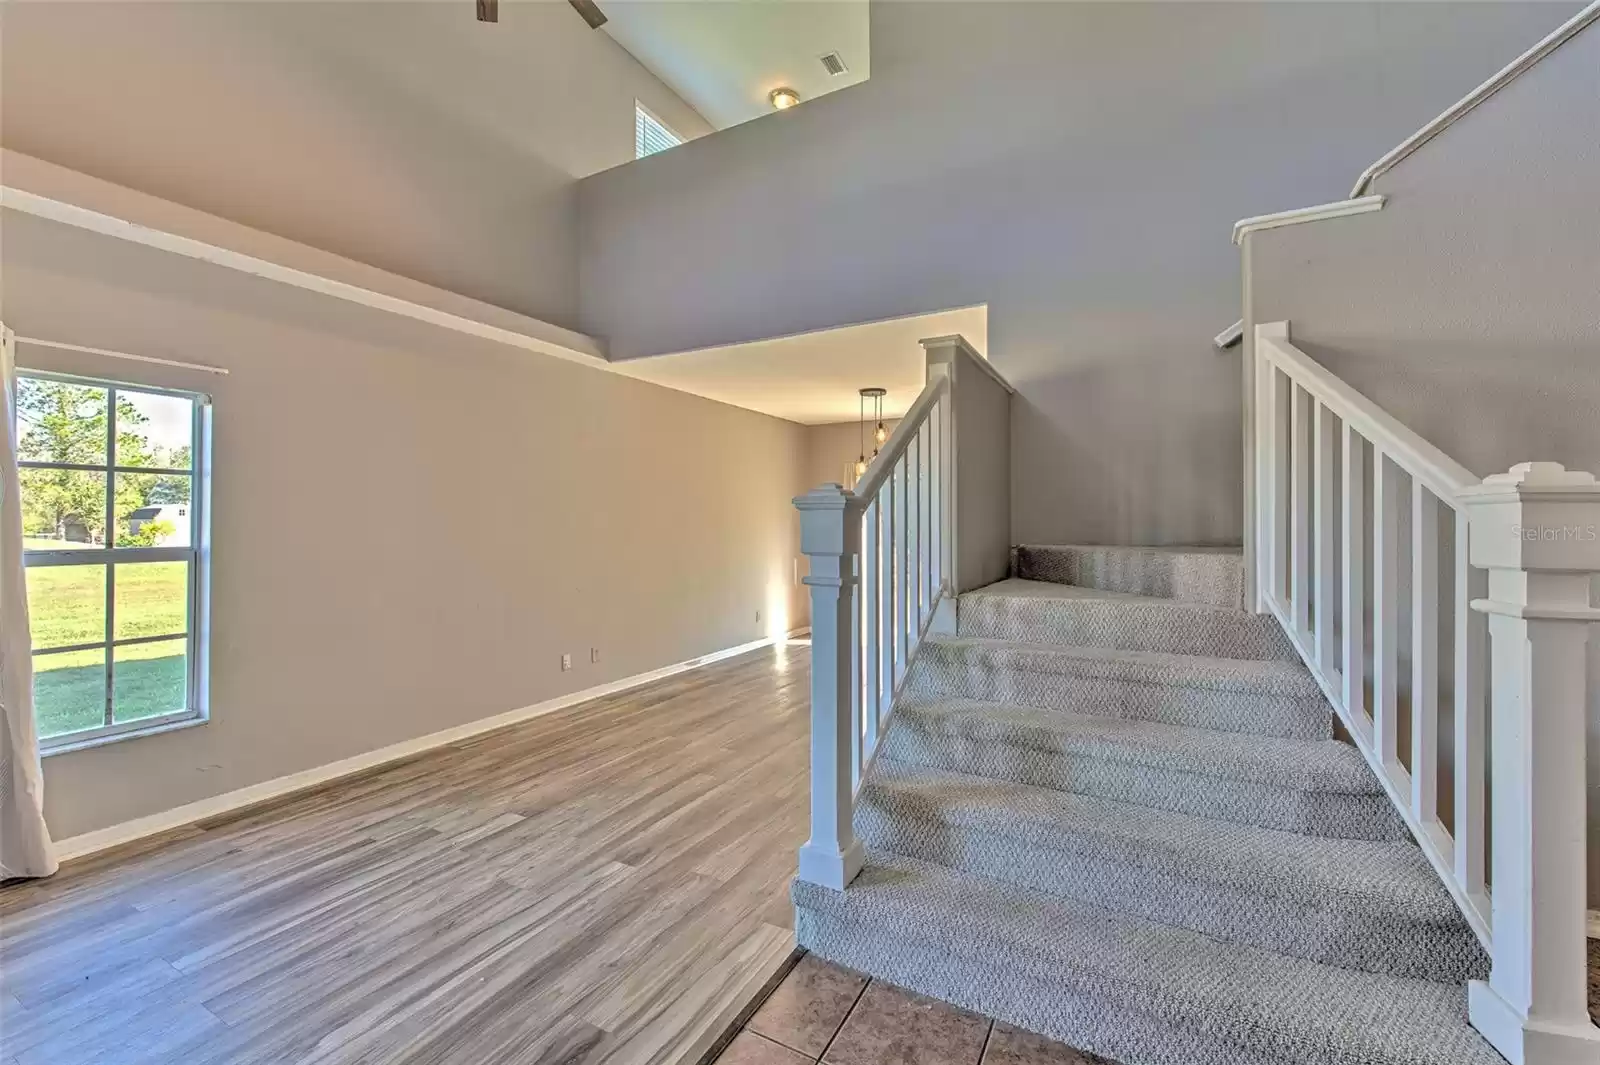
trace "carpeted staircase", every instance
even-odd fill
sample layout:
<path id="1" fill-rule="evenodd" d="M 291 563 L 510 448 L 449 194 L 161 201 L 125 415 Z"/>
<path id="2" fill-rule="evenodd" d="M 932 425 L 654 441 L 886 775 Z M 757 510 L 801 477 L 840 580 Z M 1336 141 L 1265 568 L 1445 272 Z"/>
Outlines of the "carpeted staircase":
<path id="1" fill-rule="evenodd" d="M 865 868 L 843 893 L 795 881 L 799 943 L 832 961 L 1133 1065 L 1501 1065 L 1501 1059 L 1465 1022 L 1465 980 L 1487 976 L 1487 956 L 1355 748 L 1332 738 L 1332 711 L 1275 622 L 1241 610 L 1242 561 L 1235 551 L 1023 546 L 1014 554 L 1013 578 L 960 597 L 958 636 L 928 638 L 858 802 L 854 828 L 869 850 Z"/>

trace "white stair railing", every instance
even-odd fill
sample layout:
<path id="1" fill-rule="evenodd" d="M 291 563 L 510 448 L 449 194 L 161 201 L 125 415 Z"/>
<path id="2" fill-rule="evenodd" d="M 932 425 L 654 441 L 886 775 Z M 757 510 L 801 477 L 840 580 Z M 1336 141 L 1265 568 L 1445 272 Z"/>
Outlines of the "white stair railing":
<path id="1" fill-rule="evenodd" d="M 952 590 L 955 553 L 954 366 L 965 341 L 955 337 L 925 342 L 929 356 L 927 384 L 852 492 L 828 483 L 794 500 L 801 516 L 801 550 L 811 561 L 805 582 L 812 591 L 812 745 L 811 836 L 799 853 L 800 879 L 842 890 L 862 867 L 863 851 L 852 830 L 853 803 L 920 644 Z"/>
<path id="2" fill-rule="evenodd" d="M 1600 1035 L 1587 1013 L 1585 739 L 1587 638 L 1600 613 L 1589 605 L 1590 574 L 1600 571 L 1600 487 L 1591 475 L 1533 462 L 1481 481 L 1291 344 L 1287 323 L 1257 325 L 1254 349 L 1255 608 L 1275 614 L 1492 958 L 1491 978 L 1470 988 L 1470 1020 L 1515 1065 L 1559 1065 L 1600 1060 Z"/>

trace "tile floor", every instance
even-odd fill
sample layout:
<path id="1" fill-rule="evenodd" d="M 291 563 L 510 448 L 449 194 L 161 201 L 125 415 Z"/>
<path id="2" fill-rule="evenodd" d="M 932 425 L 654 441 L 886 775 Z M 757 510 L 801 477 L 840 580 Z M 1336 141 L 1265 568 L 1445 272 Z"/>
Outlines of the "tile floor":
<path id="1" fill-rule="evenodd" d="M 807 955 L 798 962 L 716 1060 L 716 1065 L 889 1065 L 1112 1065 L 1107 1061 L 964 1010 L 902 990 Z"/>
<path id="2" fill-rule="evenodd" d="M 871 1065 L 1116 1065 L 1104 1059 L 892 986 L 807 955 L 798 962 L 716 1060 L 715 1065 Z M 1600 1022 L 1600 940 L 1589 940 L 1591 1014 Z"/>

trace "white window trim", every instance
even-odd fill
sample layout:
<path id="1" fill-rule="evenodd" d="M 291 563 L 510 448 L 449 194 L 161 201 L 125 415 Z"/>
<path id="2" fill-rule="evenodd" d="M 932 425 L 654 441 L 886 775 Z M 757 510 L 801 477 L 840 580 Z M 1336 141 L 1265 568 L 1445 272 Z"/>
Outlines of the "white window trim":
<path id="1" fill-rule="evenodd" d="M 115 390 L 181 397 L 193 402 L 190 469 L 182 472 L 191 477 L 191 543 L 189 547 L 103 548 L 97 550 L 23 551 L 24 568 L 181 560 L 190 562 L 186 643 L 186 708 L 160 715 L 39 739 L 41 758 L 205 724 L 209 719 L 210 583 L 211 543 L 210 536 L 212 403 L 208 394 L 133 382 L 18 367 L 17 376 L 108 388 L 108 450 L 106 467 L 83 467 L 106 470 L 109 494 L 115 472 L 153 472 L 143 467 L 114 466 Z M 105 647 L 108 669 L 114 668 L 114 648 L 159 639 L 111 640 L 113 584 L 108 581 L 107 643 L 92 645 Z M 62 468 L 59 464 L 22 461 L 21 468 Z M 65 653 L 65 649 L 51 649 L 51 653 Z"/>
<path id="2" fill-rule="evenodd" d="M 675 139 L 677 143 L 673 147 L 680 146 L 689 140 L 684 136 L 672 125 L 660 117 L 661 116 L 640 100 L 636 99 L 636 160 L 645 157 L 637 154 L 637 116 L 641 113 L 659 126 Z M 660 154 L 658 152 L 648 154 Z"/>

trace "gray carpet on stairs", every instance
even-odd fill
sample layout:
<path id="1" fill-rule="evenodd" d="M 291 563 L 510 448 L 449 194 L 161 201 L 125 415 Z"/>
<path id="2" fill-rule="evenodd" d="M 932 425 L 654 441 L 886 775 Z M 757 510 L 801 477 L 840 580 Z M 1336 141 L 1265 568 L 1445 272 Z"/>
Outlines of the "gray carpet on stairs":
<path id="1" fill-rule="evenodd" d="M 1081 713 L 1131 718 L 1217 730 L 1307 739 L 1331 736 L 1329 709 L 1319 687 L 1298 663 L 1195 657 L 1165 653 L 953 637 L 930 637 L 922 643 L 916 664 L 916 693 L 993 700 Z"/>
<path id="2" fill-rule="evenodd" d="M 1066 713 L 1025 706 L 957 699 L 910 703 L 897 710 L 880 756 L 905 763 L 1114 799 L 1140 805 L 1284 830 L 1353 839 L 1394 840 L 1409 838 L 1399 816 L 1356 750 L 1334 740 L 1291 740 Z"/>
<path id="3" fill-rule="evenodd" d="M 1341 967 L 1456 983 L 1489 975 L 1486 954 L 1419 850 L 1410 844 L 1321 838 L 1260 828 L 881 760 L 857 807 L 856 830 L 869 846 L 1243 943 Z"/>
<path id="4" fill-rule="evenodd" d="M 1275 619 L 1207 605 L 1013 578 L 963 596 L 959 610 L 960 635 L 970 637 L 1172 653 L 1234 659 L 1296 661 L 1294 647 Z"/>
<path id="5" fill-rule="evenodd" d="M 1501 1059 L 1466 1023 L 1464 981 L 1487 973 L 1484 951 L 1357 750 L 1332 738 L 1332 711 L 1276 623 L 1243 612 L 1240 555 L 1227 550 L 1027 546 L 1015 550 L 1013 578 L 960 598 L 957 635 L 925 640 L 856 807 L 855 829 L 869 849 L 868 865 L 843 893 L 796 881 L 792 890 L 800 944 L 831 960 L 1131 1065 L 1500 1065 Z"/>
<path id="6" fill-rule="evenodd" d="M 898 855 L 871 852 L 865 869 L 844 893 L 797 881 L 793 888 L 799 944 L 825 957 L 905 987 L 927 992 L 1130 1065 L 1239 1065 L 1260 1062 L 1302 1065 L 1504 1065 L 1500 1058 L 1465 1022 L 1465 988 L 1327 966 L 1009 885 Z M 1079 1001 L 1088 1001 L 1093 1027 L 1080 1027 Z M 1115 1035 L 1124 1025 L 1138 1033 L 1133 1039 Z"/>
<path id="7" fill-rule="evenodd" d="M 1014 548 L 1011 577 L 1198 603 L 1235 610 L 1243 608 L 1243 581 L 1242 552 L 1237 548 L 1175 548 L 1073 545 L 1024 545 Z"/>

